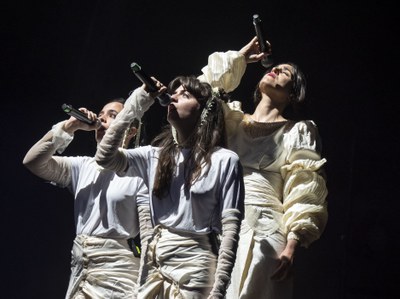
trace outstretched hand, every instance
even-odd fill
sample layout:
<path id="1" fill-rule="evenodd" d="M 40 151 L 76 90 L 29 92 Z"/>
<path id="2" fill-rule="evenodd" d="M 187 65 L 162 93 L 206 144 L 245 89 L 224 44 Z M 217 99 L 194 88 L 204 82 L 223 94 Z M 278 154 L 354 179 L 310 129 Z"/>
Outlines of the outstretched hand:
<path id="1" fill-rule="evenodd" d="M 253 63 L 259 61 L 266 56 L 271 55 L 272 51 L 271 50 L 271 44 L 267 41 L 266 41 L 269 47 L 269 52 L 267 53 L 260 52 L 260 49 L 257 36 L 254 36 L 252 40 L 241 49 L 238 52 L 245 56 L 246 62 L 247 63 Z"/>

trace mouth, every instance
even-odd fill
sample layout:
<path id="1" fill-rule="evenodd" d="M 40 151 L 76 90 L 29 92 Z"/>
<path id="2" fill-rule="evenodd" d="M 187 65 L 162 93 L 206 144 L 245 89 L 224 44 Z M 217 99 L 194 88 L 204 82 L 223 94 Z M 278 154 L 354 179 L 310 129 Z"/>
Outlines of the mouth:
<path id="1" fill-rule="evenodd" d="M 168 112 L 176 110 L 176 108 L 173 104 L 169 104 L 168 107 Z"/>
<path id="2" fill-rule="evenodd" d="M 272 76 L 270 77 L 276 78 L 276 74 L 271 72 L 272 73 L 268 73 L 267 76 Z"/>

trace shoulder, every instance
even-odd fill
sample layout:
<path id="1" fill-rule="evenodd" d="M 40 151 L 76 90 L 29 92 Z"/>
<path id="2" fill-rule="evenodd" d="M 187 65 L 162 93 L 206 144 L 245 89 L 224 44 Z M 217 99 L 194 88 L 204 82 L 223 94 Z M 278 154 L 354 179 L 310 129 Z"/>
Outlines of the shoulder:
<path id="1" fill-rule="evenodd" d="M 288 121 L 288 126 L 287 124 L 288 131 L 291 131 L 300 133 L 309 131 L 313 131 L 317 130 L 317 126 L 315 122 L 312 120 L 301 120 L 299 121 Z"/>
<path id="2" fill-rule="evenodd" d="M 297 135 L 303 135 L 310 134 L 317 135 L 318 133 L 318 128 L 316 124 L 313 120 L 302 120 L 300 121 L 295 122 L 293 121 L 289 121 L 287 125 L 287 132 L 288 134 Z"/>
<path id="3" fill-rule="evenodd" d="M 213 158 L 225 161 L 230 161 L 235 162 L 235 163 L 239 161 L 239 156 L 233 151 L 229 149 L 221 147 L 218 147 L 215 151 L 213 155 Z"/>
<path id="4" fill-rule="evenodd" d="M 229 103 L 222 102 L 223 111 L 226 119 L 227 118 L 230 119 L 230 118 L 235 119 L 240 119 L 242 118 L 244 113 L 242 110 L 242 103 L 239 101 L 233 101 L 231 102 L 227 102 Z"/>
<path id="5" fill-rule="evenodd" d="M 130 155 L 146 155 L 150 153 L 155 151 L 156 148 L 151 146 L 152 145 L 147 145 L 143 146 L 140 146 L 135 148 L 125 149 L 121 149 Z"/>
<path id="6" fill-rule="evenodd" d="M 308 148 L 317 149 L 318 148 L 317 144 L 320 142 L 320 138 L 318 130 L 316 123 L 312 120 L 304 120 L 296 122 L 291 122 L 288 124 L 287 131 L 285 134 L 285 138 L 286 142 L 290 147 L 301 148 L 306 147 L 304 148 Z"/>
<path id="7" fill-rule="evenodd" d="M 211 158 L 211 168 L 214 172 L 218 173 L 223 177 L 230 177 L 230 179 L 238 179 L 242 177 L 243 169 L 238 155 L 234 152 L 228 149 L 220 147 L 216 149 Z"/>
<path id="8" fill-rule="evenodd" d="M 152 161 L 157 160 L 159 156 L 159 154 L 160 148 L 149 145 L 144 145 L 146 146 L 141 146 L 136 148 L 130 149 L 125 149 L 125 154 L 128 159 L 130 161 L 130 165 L 132 163 L 138 164 L 136 163 L 145 164 L 152 163 Z"/>

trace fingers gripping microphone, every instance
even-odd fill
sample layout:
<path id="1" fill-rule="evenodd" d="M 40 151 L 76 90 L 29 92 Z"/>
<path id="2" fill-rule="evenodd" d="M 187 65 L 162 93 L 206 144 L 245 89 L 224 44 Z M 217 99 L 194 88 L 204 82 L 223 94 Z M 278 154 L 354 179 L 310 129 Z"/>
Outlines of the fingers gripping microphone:
<path id="1" fill-rule="evenodd" d="M 158 91 L 158 88 L 157 88 L 155 83 L 141 68 L 137 63 L 133 62 L 132 64 L 131 62 L 131 68 L 133 72 L 136 76 L 142 83 L 146 85 L 149 92 L 154 92 Z M 171 96 L 167 93 L 163 93 L 156 97 L 159 101 L 160 105 L 164 106 L 168 106 L 171 102 Z"/>
<path id="2" fill-rule="evenodd" d="M 62 106 L 63 111 L 69 115 L 74 117 L 77 119 L 90 125 L 92 125 L 96 123 L 96 120 L 92 120 L 88 118 L 86 114 L 79 110 L 72 107 L 72 105 L 64 104 Z"/>
<path id="3" fill-rule="evenodd" d="M 256 34 L 257 36 L 260 49 L 261 52 L 267 52 L 269 51 L 269 47 L 267 45 L 266 40 L 265 42 L 263 31 L 261 25 L 261 20 L 258 14 L 254 14 L 256 15 L 253 15 L 253 23 L 255 27 Z M 269 56 L 265 56 L 261 61 L 261 63 L 265 68 L 269 68 L 273 65 L 273 61 L 271 55 L 267 55 Z"/>

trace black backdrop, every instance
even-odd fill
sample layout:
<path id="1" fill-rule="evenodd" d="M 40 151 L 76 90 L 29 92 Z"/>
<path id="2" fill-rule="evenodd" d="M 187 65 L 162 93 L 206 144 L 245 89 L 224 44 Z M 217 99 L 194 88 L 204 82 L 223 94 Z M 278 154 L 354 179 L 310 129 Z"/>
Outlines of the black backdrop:
<path id="1" fill-rule="evenodd" d="M 27 150 L 55 123 L 66 118 L 60 107 L 64 102 L 98 111 L 109 98 L 125 96 L 140 84 L 129 68 L 132 61 L 138 62 L 146 72 L 167 83 L 178 74 L 198 74 L 207 61 L 207 56 L 214 51 L 238 50 L 255 35 L 251 16 L 257 12 L 261 17 L 266 35 L 272 44 L 275 62 L 294 61 L 305 71 L 308 82 L 308 117 L 318 124 L 323 141 L 323 153 L 327 160 L 330 216 L 325 234 L 309 248 L 300 250 L 296 257 L 296 282 L 294 299 L 395 298 L 390 295 L 396 288 L 395 279 L 399 263 L 396 244 L 399 233 L 396 219 L 399 199 L 396 181 L 398 174 L 398 67 L 395 62 L 396 32 L 395 9 L 379 1 L 349 4 L 331 1 L 161 1 L 54 0 L 49 2 L 29 1 L 2 2 L 2 72 L 1 160 L 2 240 L 3 298 L 63 298 L 69 278 L 70 250 L 74 236 L 73 201 L 68 191 L 44 183 L 22 167 L 22 160 Z M 250 64 L 240 87 L 233 94 L 235 99 L 250 100 L 254 86 L 263 70 L 259 64 Z M 95 150 L 93 133 L 79 132 L 65 155 L 93 155 Z M 154 135 L 165 120 L 164 108 L 155 104 L 146 115 L 148 136 Z M 251 109 L 251 104 L 244 104 L 244 109 Z"/>

